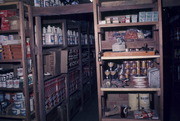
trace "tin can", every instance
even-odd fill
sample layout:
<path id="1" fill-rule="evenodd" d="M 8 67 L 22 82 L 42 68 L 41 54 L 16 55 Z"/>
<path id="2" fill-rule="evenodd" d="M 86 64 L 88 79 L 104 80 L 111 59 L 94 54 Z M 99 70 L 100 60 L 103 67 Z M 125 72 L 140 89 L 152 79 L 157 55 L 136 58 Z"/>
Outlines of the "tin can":
<path id="1" fill-rule="evenodd" d="M 19 88 L 19 86 L 20 80 L 18 79 L 13 80 L 14 82 L 14 88 Z"/>
<path id="2" fill-rule="evenodd" d="M 23 76 L 23 68 L 18 68 L 17 71 L 17 75 L 18 77 Z"/>
<path id="3" fill-rule="evenodd" d="M 152 60 L 148 60 L 147 63 L 147 69 L 153 68 L 154 66 L 154 65 Z"/>
<path id="4" fill-rule="evenodd" d="M 20 113 L 20 110 L 15 108 L 12 108 L 12 114 L 17 115 L 21 114 Z"/>
<path id="5" fill-rule="evenodd" d="M 146 61 L 144 59 L 142 62 L 141 60 L 142 66 L 141 66 L 144 70 L 146 67 Z"/>
<path id="6" fill-rule="evenodd" d="M 128 94 L 129 102 L 130 109 L 131 111 L 138 110 L 138 94 Z"/>
<path id="7" fill-rule="evenodd" d="M 139 94 L 139 99 L 140 109 L 150 109 L 150 98 L 149 94 Z"/>
<path id="8" fill-rule="evenodd" d="M 10 79 L 6 81 L 7 87 L 8 88 L 13 88 L 14 82 L 12 79 Z"/>
<path id="9" fill-rule="evenodd" d="M 140 61 L 136 61 L 137 68 L 140 68 Z"/>

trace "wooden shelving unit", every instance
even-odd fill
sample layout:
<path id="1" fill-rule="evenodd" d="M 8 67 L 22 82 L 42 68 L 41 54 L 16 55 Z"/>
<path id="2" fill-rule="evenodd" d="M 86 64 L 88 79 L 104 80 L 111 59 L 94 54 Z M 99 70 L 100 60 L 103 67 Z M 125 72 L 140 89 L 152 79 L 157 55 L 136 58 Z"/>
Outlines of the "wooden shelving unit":
<path id="1" fill-rule="evenodd" d="M 57 18 L 61 15 L 61 11 L 57 14 L 51 13 L 54 10 L 66 8 L 67 10 L 70 6 L 66 6 L 64 7 L 48 7 L 50 13 L 49 13 L 41 14 L 42 10 L 46 10 L 43 8 L 34 8 L 34 11 L 39 10 L 38 12 L 33 13 L 33 16 L 35 16 L 36 32 L 36 43 L 37 63 L 38 64 L 37 69 L 39 74 L 38 75 L 39 98 L 40 120 L 46 121 L 47 120 L 53 118 L 53 111 L 57 110 L 58 107 L 63 105 L 66 107 L 67 113 L 66 111 L 67 119 L 68 121 L 74 117 L 74 115 L 82 109 L 83 109 L 83 101 L 84 103 L 83 94 L 83 86 L 82 79 L 84 78 L 82 74 L 82 65 L 83 67 L 82 58 L 82 48 L 86 49 L 85 48 L 81 43 L 81 26 L 78 22 L 69 20 L 61 19 Z M 41 100 L 46 98 L 45 97 L 46 93 L 47 95 L 44 84 L 49 82 L 49 81 L 54 79 L 60 74 L 66 75 L 65 91 L 66 95 L 66 99 L 56 104 L 52 107 L 49 109 L 45 110 L 46 104 L 45 100 Z M 42 30 L 43 26 L 47 26 L 49 25 L 53 25 L 62 27 L 63 39 L 63 44 L 61 45 L 43 45 L 42 40 Z M 44 70 L 45 72 L 43 65 L 47 62 L 43 60 L 44 57 L 52 52 L 58 50 L 58 55 L 60 58 L 56 62 L 54 70 L 57 71 L 58 69 L 59 74 L 56 75 L 44 76 Z M 70 36 L 68 36 L 68 30 L 70 30 L 74 31 L 78 33 L 78 42 L 75 44 L 70 42 L 69 40 Z M 49 17 L 53 15 L 59 16 L 56 18 L 51 18 Z M 90 46 L 89 44 L 86 46 L 88 51 L 89 51 Z M 72 60 L 79 62 L 77 63 L 71 63 Z M 89 57 L 91 55 L 88 55 L 88 59 Z M 87 62 L 89 65 L 89 60 Z"/>
<path id="2" fill-rule="evenodd" d="M 13 71 L 15 75 L 15 77 L 19 77 L 17 75 L 17 67 L 22 67 L 23 75 L 22 74 L 23 82 L 23 87 L 15 88 L 4 88 L 6 87 L 0 88 L 0 91 L 3 93 L 10 92 L 15 94 L 18 93 L 23 93 L 24 97 L 24 102 L 25 106 L 22 108 L 24 108 L 26 113 L 25 116 L 21 115 L 22 114 L 17 115 L 13 114 L 11 110 L 13 109 L 8 110 L 9 113 L 7 114 L 1 114 L 0 117 L 2 120 L 5 119 L 16 120 L 16 119 L 29 121 L 34 120 L 38 120 L 37 114 L 38 116 L 37 108 L 37 104 L 34 104 L 34 109 L 32 110 L 30 110 L 30 94 L 33 94 L 33 101 L 38 103 L 37 98 L 37 92 L 36 87 L 37 83 L 36 78 L 36 64 L 34 60 L 34 58 L 35 56 L 33 51 L 32 50 L 34 49 L 33 38 L 32 21 L 31 6 L 23 2 L 7 2 L 9 3 L 0 4 L 1 10 L 10 10 L 14 11 L 19 18 L 19 23 L 22 23 L 19 25 L 19 29 L 15 30 L 10 30 L 2 31 L 1 29 L 0 33 L 1 35 L 5 34 L 6 35 L 18 35 L 21 39 L 21 44 L 20 42 L 22 57 L 19 59 L 1 59 L 0 62 L 0 66 L 4 69 L 13 68 Z M 31 58 L 28 58 L 27 55 L 27 38 L 29 38 L 30 42 L 30 46 L 29 51 L 31 55 Z M 30 85 L 28 76 L 29 74 L 33 74 L 32 75 L 33 84 Z M 28 66 L 28 59 L 31 59 L 33 63 L 32 64 L 31 66 Z M 29 34 L 28 35 L 24 32 L 28 29 L 29 30 Z M 28 22 L 29 23 L 25 25 L 24 22 L 26 19 Z M 28 71 L 29 68 L 31 68 L 31 71 Z M 33 114 L 35 116 L 32 116 L 32 112 Z M 12 102 L 10 103 L 13 105 Z M 15 106 L 11 107 L 13 108 Z"/>
<path id="3" fill-rule="evenodd" d="M 136 121 L 140 120 L 147 121 L 163 121 L 163 106 L 164 108 L 163 99 L 163 51 L 162 44 L 163 46 L 162 29 L 162 15 L 161 0 L 156 0 L 151 3 L 146 2 L 148 1 L 143 1 L 143 3 L 129 1 L 126 4 L 125 1 L 109 1 L 93 0 L 94 25 L 95 35 L 96 61 L 97 69 L 96 67 L 97 75 L 98 101 L 99 115 L 99 121 Z M 154 96 L 155 100 L 153 100 L 154 105 L 153 109 L 158 111 L 158 119 L 135 119 L 134 115 L 130 116 L 129 115 L 125 118 L 121 118 L 121 113 L 114 116 L 105 116 L 106 110 L 107 109 L 113 110 L 113 105 L 120 105 L 118 106 L 126 105 L 128 106 L 131 100 L 128 99 L 128 95 L 133 93 L 144 94 L 150 94 Z M 138 61 L 142 61 L 151 60 L 158 63 L 154 66 L 160 71 L 159 79 L 160 77 L 160 87 L 153 87 L 139 88 L 131 87 L 133 85 L 133 78 L 137 76 L 137 75 L 142 76 L 142 73 L 131 74 L 125 70 L 130 68 L 125 63 Z M 148 43 L 146 38 L 135 45 L 135 38 L 130 45 L 132 46 L 126 45 L 126 52 L 113 52 L 112 45 L 117 42 L 113 38 L 117 39 L 118 37 L 124 40 L 125 44 L 129 42 L 127 38 L 124 37 L 126 33 L 129 28 L 136 28 L 141 29 L 149 29 L 154 34 L 150 37 L 150 41 L 155 43 L 153 48 L 158 51 L 158 54 L 153 52 L 147 51 L 128 51 L 128 49 L 137 49 L 143 47 L 142 43 L 145 41 L 145 43 Z M 144 22 L 139 22 L 139 18 L 136 22 L 124 22 L 120 21 L 122 16 L 130 15 L 137 15 L 143 11 L 158 11 L 158 21 Z M 122 80 L 127 78 L 130 84 L 126 86 L 119 85 L 125 82 Z M 118 24 L 113 23 L 113 17 L 117 20 L 117 21 L 114 21 Z M 115 85 L 115 80 L 119 84 Z M 107 19 L 106 17 L 111 17 L 111 19 Z M 139 106 L 136 110 L 140 110 Z M 115 70 L 115 75 L 112 74 Z M 124 75 L 123 79 L 120 76 Z M 117 38 L 113 37 L 117 35 Z M 121 68 L 121 71 L 117 70 Z M 119 17 L 118 20 L 115 18 Z M 132 44 L 134 40 L 134 45 Z M 146 76 L 148 74 L 143 74 Z M 118 21 L 119 19 L 119 23 L 116 22 Z"/>

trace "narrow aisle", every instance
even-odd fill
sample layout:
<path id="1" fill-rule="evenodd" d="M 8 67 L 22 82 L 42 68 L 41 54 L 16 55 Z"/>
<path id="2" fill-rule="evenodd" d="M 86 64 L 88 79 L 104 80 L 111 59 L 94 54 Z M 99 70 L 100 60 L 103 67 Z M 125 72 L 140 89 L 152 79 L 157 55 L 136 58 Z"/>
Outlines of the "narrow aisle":
<path id="1" fill-rule="evenodd" d="M 98 121 L 98 107 L 97 98 L 97 94 L 93 94 L 90 100 L 85 104 L 84 109 L 73 118 L 72 121 Z"/>

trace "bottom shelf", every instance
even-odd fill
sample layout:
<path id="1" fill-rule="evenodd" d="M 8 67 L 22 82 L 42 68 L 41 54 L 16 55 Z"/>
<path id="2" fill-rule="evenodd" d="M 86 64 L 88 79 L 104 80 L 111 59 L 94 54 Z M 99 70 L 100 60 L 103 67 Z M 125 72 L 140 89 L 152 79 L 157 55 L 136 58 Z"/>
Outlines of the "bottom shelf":
<path id="1" fill-rule="evenodd" d="M 102 118 L 102 121 L 160 121 L 162 120 L 158 120 L 146 119 L 124 119 L 120 118 L 122 119 L 114 118 Z"/>
<path id="2" fill-rule="evenodd" d="M 127 118 L 121 118 L 120 114 L 107 117 L 102 117 L 102 121 L 162 121 L 156 117 L 158 119 L 146 118 L 136 119 L 134 118 L 134 114 L 131 110 L 130 112 L 129 110 Z M 139 115 L 140 117 L 140 114 Z"/>
<path id="3" fill-rule="evenodd" d="M 5 114 L 7 115 L 0 115 L 0 118 L 4 118 L 15 119 L 26 119 L 26 117 L 25 116 L 15 115 L 9 115 Z"/>

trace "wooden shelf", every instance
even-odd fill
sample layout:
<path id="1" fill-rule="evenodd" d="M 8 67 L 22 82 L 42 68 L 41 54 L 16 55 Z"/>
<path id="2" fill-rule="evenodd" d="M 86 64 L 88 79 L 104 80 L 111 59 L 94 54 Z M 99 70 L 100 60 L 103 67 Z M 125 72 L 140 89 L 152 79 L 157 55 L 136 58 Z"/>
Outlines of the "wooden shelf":
<path id="1" fill-rule="evenodd" d="M 13 33 L 17 33 L 21 31 L 19 30 L 6 30 L 4 31 L 0 30 L 0 34 L 4 34 Z"/>
<path id="2" fill-rule="evenodd" d="M 15 92 L 22 92 L 24 90 L 21 88 L 0 88 L 0 91 L 3 91 L 12 92 L 10 91 Z"/>
<path id="3" fill-rule="evenodd" d="M 122 59 L 142 59 L 155 58 L 160 58 L 160 55 L 154 55 L 150 56 L 118 56 L 110 57 L 112 56 L 106 57 L 102 56 L 101 59 L 104 60 L 109 60 Z"/>
<path id="4" fill-rule="evenodd" d="M 13 59 L 9 60 L 0 60 L 0 63 L 21 63 L 23 61 L 20 59 Z"/>
<path id="5" fill-rule="evenodd" d="M 101 91 L 121 91 L 128 92 L 133 91 L 142 92 L 140 91 L 144 92 L 147 91 L 147 92 L 151 91 L 149 92 L 154 91 L 160 91 L 160 88 L 101 88 Z"/>
<path id="6" fill-rule="evenodd" d="M 104 24 L 100 25 L 100 24 L 96 26 L 99 28 L 105 28 L 116 27 L 120 27 L 133 26 L 151 26 L 158 25 L 158 22 L 140 22 L 136 23 L 125 23 L 111 24 Z"/>
<path id="7" fill-rule="evenodd" d="M 63 45 L 44 45 L 41 47 L 46 48 L 52 48 L 63 47 Z"/>
<path id="8" fill-rule="evenodd" d="M 33 7 L 33 16 L 43 16 L 60 15 L 65 15 L 74 14 L 78 14 L 93 13 L 93 4 L 91 3 L 84 3 L 86 4 L 70 5 L 64 6 L 48 7 Z M 153 4 L 144 4 L 142 5 L 130 5 L 118 6 L 108 7 L 102 6 L 100 10 L 102 12 L 109 11 L 126 10 L 140 9 L 155 8 L 155 5 Z"/>
<path id="9" fill-rule="evenodd" d="M 122 119 L 114 118 L 102 118 L 102 121 L 162 121 L 160 120 L 145 119 L 130 119 L 124 118 L 125 119 L 120 118 Z"/>
<path id="10" fill-rule="evenodd" d="M 4 118 L 15 119 L 26 119 L 26 117 L 25 116 L 21 116 L 17 115 L 18 116 L 14 115 L 2 115 L 1 113 L 0 118 Z"/>
<path id="11" fill-rule="evenodd" d="M 65 6 L 49 7 L 33 7 L 33 16 L 45 16 L 60 15 L 76 14 L 92 13 L 93 13 L 93 7 L 92 3 L 86 3 L 86 4 L 70 5 Z"/>
<path id="12" fill-rule="evenodd" d="M 155 8 L 155 5 L 153 4 L 139 4 L 135 5 L 127 5 L 115 6 L 111 7 L 113 6 L 104 6 L 100 7 L 100 11 L 102 12 L 109 11 L 114 11 L 123 10 L 127 10 L 142 9 L 146 9 Z"/>
<path id="13" fill-rule="evenodd" d="M 6 2 L 8 3 L 4 3 L 0 4 L 0 6 L 7 6 L 14 5 L 18 5 L 18 2 Z"/>

